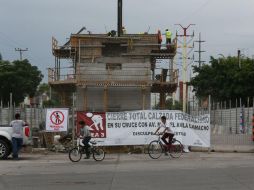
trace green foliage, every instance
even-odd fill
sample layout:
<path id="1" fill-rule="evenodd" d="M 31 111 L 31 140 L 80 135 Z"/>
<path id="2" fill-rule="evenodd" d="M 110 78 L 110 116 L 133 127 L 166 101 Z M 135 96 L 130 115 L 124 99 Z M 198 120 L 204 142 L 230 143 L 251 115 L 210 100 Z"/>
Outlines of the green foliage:
<path id="1" fill-rule="evenodd" d="M 167 99 L 165 103 L 165 106 L 167 110 L 182 110 L 182 103 L 178 101 L 175 101 L 175 103 L 173 106 L 173 102 L 172 98 L 168 99 Z M 153 108 L 158 109 L 160 109 L 160 107 L 159 103 Z"/>
<path id="2" fill-rule="evenodd" d="M 48 95 L 46 96 L 51 96 L 51 99 L 49 100 L 47 100 L 43 101 L 43 107 L 49 108 L 53 107 L 57 107 L 60 106 L 60 101 L 58 95 L 54 89 L 53 90 L 52 88 L 50 93 L 50 86 L 48 84 L 44 83 L 43 83 L 39 85 L 36 93 L 37 96 L 42 96 L 44 94 Z M 51 95 L 49 94 L 51 93 Z"/>
<path id="3" fill-rule="evenodd" d="M 32 66 L 29 62 L 27 59 L 20 61 L 13 61 L 12 63 L 8 61 L 0 61 L 0 99 L 3 101 L 4 105 L 7 105 L 9 101 L 10 94 L 11 92 L 13 97 L 13 101 L 17 104 L 22 102 L 27 95 L 31 97 L 35 95 L 37 88 L 41 81 L 43 77 L 43 76 L 36 66 Z"/>
<path id="4" fill-rule="evenodd" d="M 215 100 L 222 101 L 230 99 L 240 98 L 240 97 L 245 99 L 254 95 L 254 87 L 253 83 L 254 73 L 254 67 L 253 60 L 247 58 L 241 59 L 241 68 L 239 67 L 239 63 L 237 57 L 229 57 L 221 59 L 216 59 L 211 57 L 210 65 L 204 65 L 200 67 L 196 66 L 193 67 L 194 73 L 198 74 L 191 79 L 190 83 L 194 88 L 194 90 L 199 98 L 203 98 L 209 95 Z"/>
<path id="5" fill-rule="evenodd" d="M 56 107 L 60 106 L 60 102 L 58 101 L 56 100 L 58 99 L 53 98 L 55 99 L 44 101 L 43 102 L 43 107 L 48 108 Z"/>
<path id="6" fill-rule="evenodd" d="M 2 56 L 0 52 L 0 61 L 2 61 Z"/>
<path id="7" fill-rule="evenodd" d="M 49 96 L 50 92 L 50 88 L 48 84 L 44 83 L 43 83 L 39 85 L 37 90 L 36 95 L 41 95 L 45 93 L 46 94 Z"/>

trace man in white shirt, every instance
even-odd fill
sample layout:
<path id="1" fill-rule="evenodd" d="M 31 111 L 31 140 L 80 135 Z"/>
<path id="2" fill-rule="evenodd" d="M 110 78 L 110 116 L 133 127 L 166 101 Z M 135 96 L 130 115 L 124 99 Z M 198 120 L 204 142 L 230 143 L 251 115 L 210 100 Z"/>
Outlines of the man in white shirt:
<path id="1" fill-rule="evenodd" d="M 18 158 L 18 154 L 21 148 L 22 148 L 23 142 L 23 127 L 26 125 L 24 121 L 20 119 L 20 115 L 21 114 L 17 113 L 15 115 L 15 120 L 11 121 L 10 125 L 13 129 L 12 138 L 12 147 L 13 155 L 12 153 L 13 159 L 17 160 Z"/>
<path id="2" fill-rule="evenodd" d="M 168 120 L 167 122 L 165 115 L 161 117 L 161 122 L 159 126 L 155 132 L 156 135 L 157 133 L 162 127 L 163 131 L 159 134 L 162 134 L 162 138 L 161 138 L 163 142 L 164 142 L 166 146 L 166 151 L 167 149 L 169 150 L 171 146 L 172 142 L 171 144 L 174 134 L 174 133 L 171 129 L 171 125 Z M 168 137 L 168 141 L 166 140 Z"/>

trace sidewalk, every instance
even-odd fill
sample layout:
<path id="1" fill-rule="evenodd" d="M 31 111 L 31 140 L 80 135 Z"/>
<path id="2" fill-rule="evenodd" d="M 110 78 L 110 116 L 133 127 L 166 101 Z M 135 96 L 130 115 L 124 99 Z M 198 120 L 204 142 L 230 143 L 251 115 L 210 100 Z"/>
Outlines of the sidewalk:
<path id="1" fill-rule="evenodd" d="M 190 152 L 212 152 L 231 153 L 254 153 L 254 145 L 213 145 L 209 148 L 195 147 L 190 147 Z M 56 152 L 51 151 L 45 148 L 35 148 L 27 147 L 29 148 L 22 149 L 22 153 L 34 155 L 40 154 L 38 155 L 57 154 L 64 154 L 68 155 L 68 153 Z M 111 151 L 107 151 L 106 149 L 106 153 L 111 154 L 123 154 L 123 152 Z M 142 150 L 137 151 L 133 150 L 132 151 L 128 153 L 133 154 L 139 153 L 143 155 Z M 148 152 L 146 151 L 145 151 L 146 153 Z"/>
<path id="2" fill-rule="evenodd" d="M 209 148 L 195 147 L 191 147 L 191 151 L 194 152 L 209 152 L 207 151 L 216 152 L 228 152 L 245 153 L 254 153 L 254 145 L 212 145 L 209 150 Z"/>

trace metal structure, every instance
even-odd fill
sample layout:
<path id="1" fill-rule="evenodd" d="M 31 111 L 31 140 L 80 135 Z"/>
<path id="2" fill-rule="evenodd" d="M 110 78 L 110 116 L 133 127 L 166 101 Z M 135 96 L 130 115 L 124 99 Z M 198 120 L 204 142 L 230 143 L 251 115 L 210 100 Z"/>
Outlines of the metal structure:
<path id="1" fill-rule="evenodd" d="M 201 44 L 205 42 L 204 40 L 201 40 L 201 33 L 199 33 L 199 40 L 194 42 L 197 42 L 199 45 L 199 47 L 197 51 L 194 52 L 197 52 L 199 54 L 199 58 L 198 61 L 194 61 L 197 62 L 199 65 L 199 67 L 203 65 L 203 64 L 206 62 L 202 60 L 202 53 L 206 52 L 202 50 L 201 45 Z"/>
<path id="2" fill-rule="evenodd" d="M 111 93 L 109 91 L 124 91 L 124 89 L 128 89 L 125 93 L 131 93 L 135 91 L 134 96 L 138 96 L 139 90 L 141 97 L 134 97 L 140 100 L 140 106 L 133 109 L 150 109 L 150 93 L 160 93 L 160 107 L 165 109 L 166 94 L 175 92 L 178 81 L 178 70 L 174 70 L 172 60 L 176 51 L 176 40 L 171 44 L 171 48 L 159 49 L 157 34 L 149 34 L 145 35 L 133 34 L 126 34 L 119 37 L 110 37 L 105 34 L 72 34 L 69 43 L 63 46 L 59 47 L 55 38 L 52 38 L 52 48 L 55 59 L 55 67 L 48 69 L 49 84 L 61 95 L 62 105 L 70 105 L 72 92 L 77 92 L 77 98 L 78 102 L 83 102 L 83 106 L 78 109 L 83 110 L 91 110 L 92 105 L 89 105 L 89 98 L 93 97 L 92 93 L 98 94 L 101 89 L 103 89 L 103 96 L 101 104 L 103 104 L 103 110 L 99 108 L 93 111 L 107 111 L 110 106 L 109 98 Z M 72 61 L 72 67 L 60 67 L 60 59 L 68 59 Z M 168 66 L 162 68 L 157 65 L 157 60 L 169 60 L 164 64 Z M 131 99 L 127 100 L 127 97 L 121 97 L 127 101 L 131 101 Z M 91 93 L 91 88 L 96 88 L 99 92 L 94 89 Z M 64 72 L 64 70 L 69 70 L 69 73 Z M 120 110 L 126 109 L 123 106 Z"/>
<path id="3" fill-rule="evenodd" d="M 176 36 L 178 37 L 183 37 L 183 47 L 182 45 L 183 51 L 182 55 L 183 63 L 183 67 L 182 72 L 183 72 L 182 76 L 183 80 L 183 112 L 186 112 L 187 108 L 187 76 L 187 59 L 187 51 L 188 45 L 187 47 L 188 42 L 187 41 L 187 37 L 194 37 L 194 31 L 192 35 L 187 34 L 187 31 L 189 27 L 194 25 L 195 24 L 190 24 L 186 27 L 184 27 L 180 24 L 175 24 L 178 25 L 182 28 L 183 32 L 184 33 Z"/>
<path id="4" fill-rule="evenodd" d="M 24 60 L 23 59 L 23 57 L 22 56 L 24 51 L 28 51 L 28 48 L 24 49 L 19 48 L 15 48 L 15 51 L 19 51 L 20 57 L 20 61 Z"/>

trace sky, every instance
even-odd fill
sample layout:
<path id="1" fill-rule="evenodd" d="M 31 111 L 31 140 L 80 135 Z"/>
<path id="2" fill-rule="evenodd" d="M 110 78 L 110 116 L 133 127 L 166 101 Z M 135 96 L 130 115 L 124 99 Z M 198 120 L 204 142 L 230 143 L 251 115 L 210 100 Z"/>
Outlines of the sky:
<path id="1" fill-rule="evenodd" d="M 14 60 L 19 59 L 19 53 L 15 51 L 15 48 L 28 48 L 28 52 L 24 52 L 23 57 L 28 59 L 32 64 L 38 66 L 44 75 L 44 82 L 47 82 L 47 68 L 54 67 L 54 58 L 52 54 L 51 43 L 52 35 L 58 40 L 60 45 L 64 44 L 71 33 L 76 33 L 84 26 L 93 33 L 104 33 L 109 30 L 117 28 L 117 0 L 30 0 L 0 0 L 0 52 L 4 60 Z M 207 51 L 203 54 L 203 58 L 208 64 L 210 56 L 219 57 L 221 53 L 225 56 L 233 56 L 237 54 L 237 50 L 240 49 L 243 55 L 251 57 L 254 55 L 254 26 L 251 19 L 254 18 L 254 0 L 158 0 L 123 0 L 123 23 L 128 33 L 136 33 L 146 31 L 150 28 L 149 33 L 156 33 L 158 29 L 164 31 L 167 27 L 174 33 L 181 34 L 181 28 L 174 24 L 180 24 L 184 26 L 191 24 L 196 24 L 188 30 L 195 35 L 194 40 L 198 40 L 198 34 L 201 33 L 202 38 L 206 42 L 202 44 L 202 50 Z M 197 43 L 194 50 L 198 50 Z M 195 54 L 195 60 L 199 56 Z"/>

